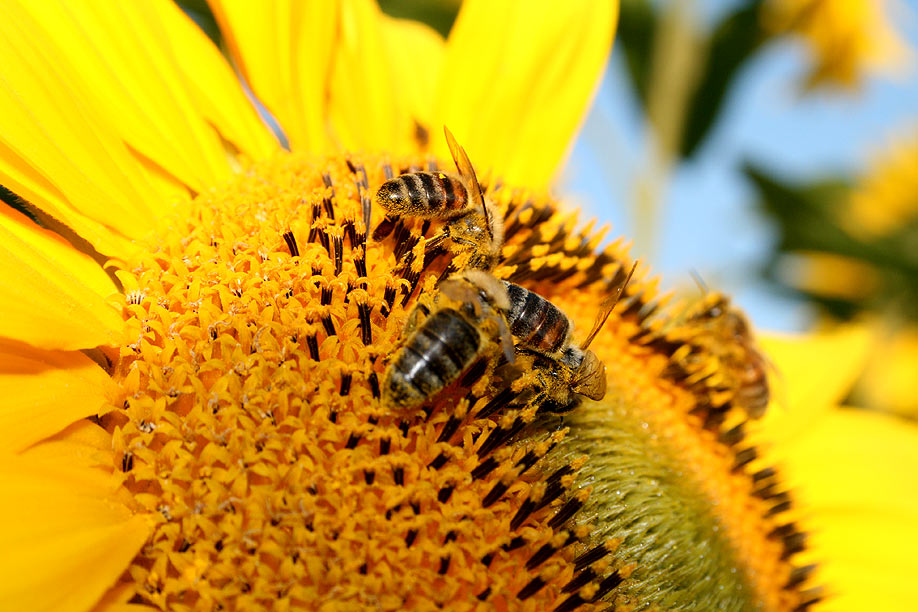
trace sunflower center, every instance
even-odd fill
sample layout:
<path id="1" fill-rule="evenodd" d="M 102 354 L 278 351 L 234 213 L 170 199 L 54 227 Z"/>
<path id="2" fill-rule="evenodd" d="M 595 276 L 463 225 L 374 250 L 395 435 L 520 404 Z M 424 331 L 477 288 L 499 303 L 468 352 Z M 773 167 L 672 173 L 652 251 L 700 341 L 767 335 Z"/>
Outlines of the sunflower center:
<path id="1" fill-rule="evenodd" d="M 361 609 L 478 609 L 585 610 L 603 602 L 685 609 L 705 583 L 716 585 L 712 608 L 766 601 L 765 608 L 780 609 L 789 570 L 778 546 L 758 546 L 767 540 L 759 506 L 733 502 L 751 496 L 753 479 L 740 468 L 731 472 L 731 451 L 698 419 L 706 394 L 668 381 L 666 363 L 694 363 L 652 323 L 653 285 L 635 279 L 593 348 L 609 368 L 611 385 L 604 404 L 585 403 L 566 421 L 531 389 L 536 374 L 555 375 L 545 362 L 518 354 L 523 367 L 508 377 L 493 350 L 415 410 L 400 412 L 382 402 L 381 386 L 416 304 L 433 305 L 440 281 L 469 258 L 443 234 L 443 222 L 388 218 L 370 205 L 376 188 L 389 177 L 421 168 L 429 163 L 362 156 L 315 159 L 291 154 L 260 164 L 230 185 L 201 195 L 178 211 L 169 232 L 150 239 L 146 254 L 122 265 L 117 273 L 125 288 L 126 337 L 113 374 L 123 389 L 125 405 L 102 420 L 113 436 L 116 463 L 138 508 L 154 516 L 158 525 L 121 580 L 137 602 L 164 608 L 318 608 L 326 601 Z M 599 303 L 622 282 L 631 265 L 619 244 L 595 254 L 599 237 L 588 227 L 575 232 L 576 218 L 559 215 L 553 204 L 521 191 L 495 187 L 489 193 L 504 220 L 506 240 L 495 275 L 534 290 L 559 306 L 582 329 L 588 329 Z M 677 580 L 660 579 L 673 569 L 665 550 L 688 543 L 711 542 L 716 554 L 709 563 L 686 564 Z M 677 536 L 655 537 L 655 529 L 634 529 L 648 508 Z M 656 487 L 659 473 L 679 474 L 683 466 L 696 488 Z M 649 422 L 672 459 L 661 462 L 640 434 Z M 649 465 L 621 481 L 626 456 Z M 661 508 L 633 501 L 644 495 L 670 500 Z M 609 488 L 642 492 L 618 500 Z M 737 395 L 729 389 L 717 388 L 717 402 Z M 708 550 L 684 546 L 683 557 Z M 653 596 L 671 588 L 675 599 Z M 713 571 L 725 579 L 703 581 Z"/>
<path id="2" fill-rule="evenodd" d="M 517 434 L 535 420 L 536 406 L 514 405 L 515 392 L 488 393 L 488 374 L 480 367 L 415 414 L 392 414 L 380 402 L 380 383 L 417 295 L 430 293 L 449 261 L 447 250 L 424 250 L 437 224 L 400 220 L 384 240 L 368 236 L 364 217 L 374 189 L 389 175 L 409 171 L 412 161 L 390 165 L 379 158 L 337 158 L 318 161 L 287 154 L 261 166 L 223 190 L 206 193 L 179 212 L 170 232 L 150 240 L 148 253 L 117 272 L 125 287 L 128 333 L 115 374 L 126 396 L 123 409 L 106 417 L 126 486 L 142 509 L 157 517 L 157 528 L 124 577 L 138 601 L 161 607 L 317 606 L 326 600 L 388 610 L 440 608 L 458 602 L 484 606 L 572 609 L 604 594 L 601 576 L 574 584 L 573 545 L 587 534 L 568 520 L 587 492 L 569 492 L 579 459 L 552 474 L 542 474 L 537 463 L 566 433 L 554 426 L 520 438 Z M 520 235 L 535 211 L 530 205 L 514 231 Z M 372 211 L 373 227 L 383 222 L 382 211 Z M 564 263 L 555 255 L 552 270 Z"/>

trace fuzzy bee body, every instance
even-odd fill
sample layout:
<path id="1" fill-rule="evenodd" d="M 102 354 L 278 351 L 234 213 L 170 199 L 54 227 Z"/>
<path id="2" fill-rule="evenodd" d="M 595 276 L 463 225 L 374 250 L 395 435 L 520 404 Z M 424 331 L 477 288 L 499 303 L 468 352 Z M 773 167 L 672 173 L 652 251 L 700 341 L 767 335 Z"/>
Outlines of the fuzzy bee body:
<path id="1" fill-rule="evenodd" d="M 541 409 L 553 412 L 566 412 L 576 406 L 581 395 L 594 400 L 601 400 L 606 392 L 605 366 L 600 358 L 588 348 L 616 304 L 634 272 L 633 266 L 631 272 L 619 287 L 616 294 L 607 298 L 601 306 L 592 330 L 581 345 L 575 346 L 572 342 L 572 323 L 564 312 L 543 296 L 513 283 L 504 281 L 509 302 L 507 321 L 512 335 L 516 340 L 516 351 L 529 354 L 541 388 Z"/>
<path id="2" fill-rule="evenodd" d="M 703 301 L 689 312 L 686 320 L 690 324 L 698 327 L 705 333 L 702 337 L 706 350 L 712 351 L 721 363 L 734 391 L 733 403 L 742 409 L 750 418 L 759 418 L 764 415 L 771 398 L 767 372 L 768 362 L 756 346 L 750 325 L 743 314 L 731 305 L 727 296 L 714 292 L 708 294 Z"/>
<path id="3" fill-rule="evenodd" d="M 478 270 L 471 270 L 443 281 L 430 310 L 419 303 L 412 312 L 399 349 L 386 371 L 383 383 L 383 401 L 392 409 L 405 410 L 417 407 L 456 381 L 499 339 L 509 362 L 513 360 L 512 342 L 503 314 L 508 308 L 506 292 L 502 283 L 488 273 Z"/>
<path id="4" fill-rule="evenodd" d="M 464 263 L 455 269 L 491 270 L 497 262 L 503 242 L 503 224 L 497 209 L 483 194 L 472 165 L 465 151 L 446 128 L 444 133 L 459 174 L 436 172 L 412 172 L 387 180 L 377 191 L 375 202 L 387 212 L 387 225 L 402 216 L 445 220 L 445 226 L 439 235 L 431 239 L 435 244 L 446 239 L 452 243 L 454 255 L 464 255 Z"/>
<path id="5" fill-rule="evenodd" d="M 510 303 L 507 319 L 512 335 L 517 338 L 519 345 L 538 352 L 552 354 L 561 352 L 568 343 L 572 327 L 568 318 L 560 309 L 551 302 L 538 294 L 513 283 L 505 282 Z"/>
<path id="6" fill-rule="evenodd" d="M 390 402 L 398 406 L 417 405 L 457 380 L 481 353 L 482 340 L 478 331 L 458 310 L 445 308 L 432 314 L 407 340 L 397 354 L 387 373 L 385 384 Z"/>
<path id="7" fill-rule="evenodd" d="M 376 200 L 390 215 L 407 216 L 415 216 L 427 219 L 435 218 L 448 219 L 469 213 L 470 196 L 463 180 L 456 176 L 440 172 L 415 172 L 402 175 L 387 181 L 378 189 Z"/>

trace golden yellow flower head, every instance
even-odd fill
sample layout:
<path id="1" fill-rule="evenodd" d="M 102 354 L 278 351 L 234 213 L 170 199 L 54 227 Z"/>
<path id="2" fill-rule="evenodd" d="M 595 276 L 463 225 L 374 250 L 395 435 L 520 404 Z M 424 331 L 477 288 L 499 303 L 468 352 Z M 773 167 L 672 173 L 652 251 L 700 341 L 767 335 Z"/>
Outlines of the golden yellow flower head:
<path id="1" fill-rule="evenodd" d="M 872 72 L 894 71 L 901 68 L 908 58 L 909 52 L 887 13 L 892 8 L 904 8 L 893 3 L 870 0 L 771 0 L 763 5 L 763 20 L 766 27 L 777 33 L 791 32 L 803 37 L 811 52 L 814 64 L 807 79 L 810 86 L 833 84 L 849 88 L 857 87 L 865 76 Z"/>
<path id="2" fill-rule="evenodd" d="M 636 273 L 621 241 L 601 249 L 602 234 L 564 210 L 544 190 L 585 107 L 610 46 L 617 6 L 583 0 L 541 11 L 487 2 L 466 3 L 446 44 L 425 29 L 384 18 L 372 2 L 311 3 L 266 11 L 230 1 L 213 4 L 236 60 L 257 95 L 285 127 L 294 152 L 281 151 L 260 123 L 225 61 L 172 3 L 156 1 L 114 5 L 11 3 L 0 25 L 0 54 L 16 61 L 0 65 L 0 178 L 7 198 L 42 222 L 5 207 L 0 214 L 0 268 L 6 317 L 0 317 L 0 478 L 12 502 L 0 506 L 0 609 L 110 610 L 137 605 L 155 609 L 462 610 L 718 609 L 795 610 L 819 600 L 787 490 L 743 433 L 768 391 L 745 319 L 720 296 L 710 293 L 695 310 L 672 314 L 641 267 Z M 386 374 L 427 312 L 458 307 L 479 330 L 480 356 L 413 409 L 386 402 Z M 467 147 L 493 208 L 476 210 L 457 225 L 415 215 L 389 216 L 373 200 L 385 179 L 431 166 L 451 172 L 438 131 L 445 122 Z M 506 344 L 508 308 L 455 280 L 472 263 L 500 290 L 499 278 L 548 299 L 575 328 L 558 353 Z M 571 378 L 571 355 L 610 296 L 620 298 L 589 350 L 606 366 L 606 389 Z M 461 237 L 475 235 L 486 210 L 503 222 L 488 227 L 499 247 L 476 260 Z M 413 91 L 402 87 L 416 57 L 441 75 Z M 439 344 L 438 357 L 417 361 L 429 377 L 460 348 Z M 406 55 L 394 41 L 431 53 Z M 434 88 L 434 109 L 417 100 Z M 127 38 L 110 22 L 131 24 Z"/>

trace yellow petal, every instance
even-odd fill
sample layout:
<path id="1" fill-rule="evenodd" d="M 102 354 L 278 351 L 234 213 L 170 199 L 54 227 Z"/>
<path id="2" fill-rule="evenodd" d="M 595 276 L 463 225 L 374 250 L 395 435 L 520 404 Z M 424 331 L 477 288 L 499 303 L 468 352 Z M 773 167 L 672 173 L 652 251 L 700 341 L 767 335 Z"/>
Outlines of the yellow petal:
<path id="1" fill-rule="evenodd" d="M 117 499 L 117 482 L 109 472 L 93 467 L 97 448 L 83 441 L 85 427 L 99 428 L 85 421 L 85 425 L 74 430 L 80 435 L 44 443 L 22 455 L 0 454 L 0 480 L 4 487 L 4 503 L 0 505 L 0 573 L 0 609 L 39 611 L 84 611 L 92 607 L 117 580 L 151 532 L 146 516 L 135 515 Z"/>
<path id="2" fill-rule="evenodd" d="M 3 315 L 0 319 L 0 335 L 47 349 L 72 350 L 110 344 L 123 327 L 123 318 L 106 300 L 118 291 L 105 273 L 90 257 L 73 249 L 71 245 L 53 233 L 38 227 L 22 214 L 3 205 L 0 209 L 0 295 L 3 301 Z"/>
<path id="3" fill-rule="evenodd" d="M 464 2 L 448 39 L 434 109 L 435 121 L 448 126 L 468 152 L 480 175 L 492 169 L 509 183 L 537 187 L 546 186 L 558 168 L 582 120 L 598 84 L 610 50 L 618 13 L 618 2 L 586 0 L 527 3 L 470 0 Z M 442 156 L 448 154 L 438 129 L 435 141 Z"/>
<path id="4" fill-rule="evenodd" d="M 401 128 L 412 130 L 408 140 L 415 136 L 414 146 L 422 149 L 425 143 L 416 141 L 416 124 L 428 134 L 441 131 L 442 126 L 434 125 L 432 99 L 437 86 L 445 49 L 445 41 L 439 33 L 425 25 L 411 20 L 396 19 L 383 15 L 381 23 L 385 48 L 392 77 L 390 88 L 397 92 L 401 102 L 401 111 L 409 123 Z"/>
<path id="5" fill-rule="evenodd" d="M 823 582 L 832 596 L 826 607 L 836 611 L 885 610 L 909 610 L 918 598 L 918 584 L 913 580 L 914 552 L 918 547 L 918 427 L 903 420 L 861 411 L 833 410 L 811 425 L 806 433 L 791 443 L 775 449 L 783 477 L 793 490 L 805 517 L 802 525 L 811 532 L 807 560 L 821 564 L 818 581 Z"/>
<path id="6" fill-rule="evenodd" d="M 915 374 L 918 370 L 918 328 L 913 325 L 895 329 L 885 329 L 880 321 L 876 325 L 883 337 L 878 343 L 863 378 L 859 383 L 858 396 L 867 405 L 913 418 L 918 418 L 918 394 L 915 390 Z"/>
<path id="7" fill-rule="evenodd" d="M 754 426 L 754 431 L 762 431 L 764 436 L 778 445 L 805 431 L 810 423 L 843 400 L 864 368 L 873 337 L 867 328 L 860 326 L 845 326 L 832 331 L 805 336 L 763 336 L 758 339 L 776 371 L 771 378 L 774 402 L 763 419 Z"/>
<path id="8" fill-rule="evenodd" d="M 389 59 L 383 31 L 384 19 L 374 0 L 345 0 L 341 5 L 331 78 L 331 102 L 329 111 L 338 146 L 346 150 L 382 150 L 400 153 L 413 150 L 411 120 L 398 99 L 402 94 L 393 75 L 393 67 Z"/>
<path id="9" fill-rule="evenodd" d="M 208 0 L 218 21 L 232 57 L 258 98 L 280 123 L 292 148 L 319 153 L 328 151 L 332 144 L 326 123 L 332 53 L 338 27 L 339 1 L 324 1 L 274 0 L 256 3 L 245 0 Z"/>
<path id="10" fill-rule="evenodd" d="M 260 137 L 249 143 L 239 137 L 244 131 L 236 132 L 237 146 L 248 144 L 256 156 L 270 152 L 270 135 L 246 100 L 238 82 L 211 42 L 172 1 L 152 0 L 137 3 L 63 2 L 58 0 L 25 5 L 31 15 L 67 53 L 76 70 L 94 92 L 102 110 L 130 146 L 198 192 L 230 177 L 231 169 L 221 137 L 214 124 L 231 133 L 233 124 L 238 123 L 253 136 L 261 129 Z M 213 95 L 221 95 L 226 104 L 225 109 L 236 111 L 235 116 L 224 112 L 204 114 L 199 102 L 212 98 L 208 106 L 213 111 Z M 211 91 L 201 91 L 206 85 Z"/>
<path id="11" fill-rule="evenodd" d="M 108 374 L 81 352 L 46 351 L 7 341 L 0 341 L 0 451 L 20 451 L 43 439 L 60 431 L 79 419 L 96 414 L 114 397 L 114 384 Z"/>
<path id="12" fill-rule="evenodd" d="M 66 52 L 17 3 L 5 3 L 0 28 L 0 94 L 0 183 L 69 226 L 99 249 L 111 255 L 126 239 L 146 234 L 157 217 L 156 209 L 164 203 L 114 126 L 105 115 L 97 96 L 75 68 Z"/>

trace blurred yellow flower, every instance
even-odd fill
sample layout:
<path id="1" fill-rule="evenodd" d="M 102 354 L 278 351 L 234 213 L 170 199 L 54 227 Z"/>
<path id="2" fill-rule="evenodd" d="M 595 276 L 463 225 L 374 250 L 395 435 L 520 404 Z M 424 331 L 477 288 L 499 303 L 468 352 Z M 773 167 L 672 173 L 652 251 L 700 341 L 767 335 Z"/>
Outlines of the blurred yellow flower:
<path id="1" fill-rule="evenodd" d="M 808 79 L 808 85 L 832 84 L 850 88 L 857 87 L 868 73 L 896 71 L 904 65 L 909 52 L 906 45 L 892 24 L 888 13 L 891 3 L 871 0 L 768 0 L 763 7 L 763 20 L 766 28 L 778 34 L 790 32 L 803 37 L 810 49 L 814 64 Z"/>
<path id="2" fill-rule="evenodd" d="M 918 544 L 918 426 L 887 416 L 838 407 L 871 356 L 873 333 L 863 326 L 843 326 L 807 339 L 788 337 L 764 338 L 762 344 L 779 369 L 777 403 L 764 419 L 750 426 L 750 439 L 759 445 L 764 460 L 776 466 L 799 502 L 790 516 L 808 534 L 807 551 L 801 555 L 800 562 L 818 564 L 826 595 L 825 609 L 834 611 L 883 610 L 909 610 L 918 595 L 918 586 L 906 577 L 916 569 L 912 552 Z"/>
<path id="3" fill-rule="evenodd" d="M 877 239 L 918 219 L 918 129 L 913 128 L 900 136 L 878 155 L 861 178 L 851 197 L 847 210 L 839 212 L 843 216 L 845 228 L 853 235 L 865 240 Z"/>
<path id="4" fill-rule="evenodd" d="M 369 208 L 373 189 L 390 174 L 448 160 L 439 129 L 445 122 L 468 150 L 506 221 L 502 261 L 494 273 L 549 296 L 582 329 L 588 329 L 599 304 L 622 282 L 631 262 L 620 242 L 597 252 L 601 237 L 543 195 L 590 100 L 611 45 L 618 3 L 571 1 L 543 10 L 515 3 L 466 2 L 447 41 L 420 25 L 389 19 L 371 1 L 255 3 L 213 0 L 234 61 L 252 90 L 282 125 L 293 152 L 284 153 L 248 102 L 229 65 L 190 20 L 168 1 L 106 2 L 5 2 L 0 37 L 0 179 L 14 208 L 0 208 L 0 390 L 0 472 L 6 503 L 0 505 L 0 610 L 257 609 L 588 610 L 610 603 L 639 607 L 795 610 L 820 600 L 810 568 L 800 564 L 804 536 L 789 518 L 789 495 L 744 437 L 736 384 L 702 372 L 718 364 L 716 343 L 692 344 L 691 324 L 676 337 L 661 327 L 655 283 L 639 271 L 592 348 L 608 366 L 610 389 L 602 403 L 586 402 L 563 422 L 529 388 L 541 372 L 472 367 L 462 379 L 416 414 L 394 414 L 380 402 L 380 382 L 414 303 L 429 301 L 454 252 L 440 247 L 439 223 L 389 219 L 391 234 L 373 238 L 385 214 Z M 805 383 L 799 405 L 824 408 L 851 371 L 836 346 L 787 367 Z M 857 548 L 838 537 L 811 554 L 838 562 Z M 800 489 L 818 509 L 818 472 L 801 472 Z M 890 476 L 871 489 L 881 510 L 897 484 Z M 781 448 L 790 425 L 763 431 L 761 444 Z M 813 519 L 815 533 L 834 529 L 828 508 Z M 901 563 L 883 575 L 908 589 Z M 788 468 L 815 466 L 813 455 L 801 452 Z M 915 450 L 902 446 L 897 465 L 913 466 Z M 896 542 L 913 537 L 906 522 Z"/>

